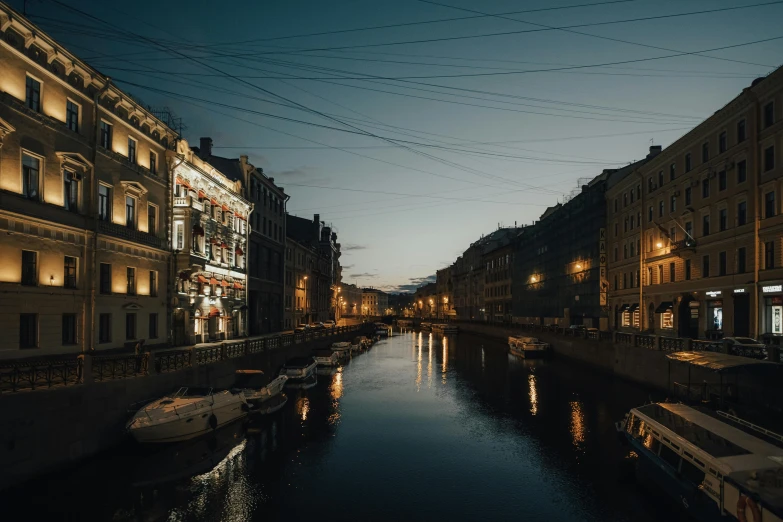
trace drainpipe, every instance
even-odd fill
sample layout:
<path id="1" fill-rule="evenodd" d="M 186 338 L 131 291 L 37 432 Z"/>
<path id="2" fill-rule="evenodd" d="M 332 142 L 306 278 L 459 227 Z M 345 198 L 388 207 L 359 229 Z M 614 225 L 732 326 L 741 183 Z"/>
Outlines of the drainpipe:
<path id="1" fill-rule="evenodd" d="M 760 106 L 758 99 L 753 92 L 749 90 L 748 94 L 752 101 L 753 107 L 753 124 L 750 137 L 751 141 L 751 152 L 750 157 L 753 158 L 753 173 L 752 185 L 753 189 L 754 223 L 754 275 L 753 288 L 754 296 L 752 300 L 752 314 L 754 321 L 751 331 L 753 338 L 758 338 L 760 331 L 759 302 L 761 298 L 759 292 L 760 250 L 760 221 L 761 217 L 760 200 L 760 177 L 761 168 L 759 156 L 758 129 L 761 121 Z"/>
<path id="2" fill-rule="evenodd" d="M 636 170 L 640 180 L 640 200 L 641 212 L 640 227 L 639 258 L 639 275 L 638 279 L 639 289 L 639 332 L 641 333 L 644 327 L 645 309 L 643 298 L 643 290 L 644 286 L 643 279 L 645 275 L 644 258 L 645 240 L 644 233 L 645 229 L 644 224 L 644 215 L 645 211 L 644 204 L 644 182 L 642 172 Z"/>
<path id="3" fill-rule="evenodd" d="M 178 284 L 176 265 L 177 257 L 174 253 L 173 211 L 174 205 L 173 198 L 176 170 L 184 161 L 184 157 L 175 165 L 170 167 L 169 171 L 167 193 L 167 247 L 171 257 L 169 263 L 167 263 L 168 269 L 166 290 L 167 310 L 166 316 L 168 336 L 168 346 L 174 346 L 173 327 L 173 295 L 172 286 Z M 166 161 L 166 165 L 170 165 L 173 162 Z"/>
<path id="4" fill-rule="evenodd" d="M 84 349 L 88 352 L 94 349 L 95 343 L 94 339 L 95 335 L 95 316 L 96 288 L 95 282 L 97 271 L 95 269 L 97 265 L 98 235 L 98 215 L 96 203 L 97 185 L 96 173 L 97 153 L 97 148 L 99 140 L 100 125 L 99 120 L 99 102 L 102 96 L 107 92 L 111 85 L 111 78 L 106 77 L 104 86 L 93 96 L 93 124 L 92 159 L 92 172 L 90 178 L 90 182 L 89 213 L 92 220 L 93 230 L 91 259 L 92 273 L 88 279 L 89 283 L 90 303 L 90 314 L 89 341 L 85 335 Z"/>

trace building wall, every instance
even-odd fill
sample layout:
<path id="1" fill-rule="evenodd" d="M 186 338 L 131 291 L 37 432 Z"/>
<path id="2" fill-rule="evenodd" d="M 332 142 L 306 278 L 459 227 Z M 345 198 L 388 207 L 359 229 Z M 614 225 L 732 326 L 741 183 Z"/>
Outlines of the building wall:
<path id="1" fill-rule="evenodd" d="M 341 312 L 341 316 L 346 317 L 357 317 L 361 315 L 362 305 L 363 303 L 362 298 L 363 296 L 362 289 L 353 284 L 342 283 L 340 286 L 339 296 L 338 300 L 340 304 Z"/>

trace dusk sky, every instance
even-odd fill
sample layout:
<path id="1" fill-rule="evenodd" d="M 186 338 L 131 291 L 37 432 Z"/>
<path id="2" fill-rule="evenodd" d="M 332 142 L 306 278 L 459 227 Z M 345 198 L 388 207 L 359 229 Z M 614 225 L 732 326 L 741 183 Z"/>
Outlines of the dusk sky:
<path id="1" fill-rule="evenodd" d="M 146 104 L 171 107 L 188 127 L 183 134 L 192 146 L 204 135 L 214 138 L 214 155 L 233 157 L 246 154 L 290 194 L 289 213 L 310 218 L 317 213 L 337 230 L 342 247 L 343 281 L 390 290 L 411 290 L 449 264 L 475 240 L 501 226 L 529 224 L 579 186 L 579 180 L 642 158 L 651 144 L 666 146 L 725 104 L 756 78 L 772 71 L 783 57 L 783 1 L 689 0 L 592 2 L 588 0 L 517 1 L 417 0 L 381 1 L 149 2 L 122 3 L 73 0 L 66 4 L 96 17 L 92 19 L 55 2 L 27 0 L 27 14 L 49 34 Z M 731 46 L 699 55 L 690 53 Z M 10 2 L 21 12 L 22 0 Z"/>

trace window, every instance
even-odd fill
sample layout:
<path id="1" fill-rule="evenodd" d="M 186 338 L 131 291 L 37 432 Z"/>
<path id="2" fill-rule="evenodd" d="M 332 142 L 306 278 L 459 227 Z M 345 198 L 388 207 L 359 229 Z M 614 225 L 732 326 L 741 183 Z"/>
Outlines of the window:
<path id="1" fill-rule="evenodd" d="M 127 281 L 127 295 L 136 295 L 136 288 L 135 271 L 135 267 L 127 267 L 126 273 Z"/>
<path id="2" fill-rule="evenodd" d="M 703 217 L 702 234 L 704 236 L 708 236 L 710 232 L 710 215 L 704 215 Z"/>
<path id="3" fill-rule="evenodd" d="M 79 105 L 70 100 L 67 100 L 66 107 L 66 124 L 69 129 L 75 132 L 78 132 L 79 126 L 79 115 L 80 109 Z"/>
<path id="4" fill-rule="evenodd" d="M 705 178 L 707 179 L 702 180 L 702 198 L 708 198 L 710 194 L 710 187 L 709 178 Z"/>
<path id="5" fill-rule="evenodd" d="M 111 194 L 112 188 L 100 183 L 98 193 L 98 219 L 104 221 L 110 221 L 111 217 Z"/>
<path id="6" fill-rule="evenodd" d="M 670 213 L 674 213 L 676 210 L 676 196 L 672 195 L 670 199 Z"/>
<path id="7" fill-rule="evenodd" d="M 647 282 L 646 280 L 647 285 L 652 285 L 653 283 L 653 274 L 652 267 L 648 267 L 647 272 Z"/>
<path id="8" fill-rule="evenodd" d="M 65 256 L 64 259 L 64 288 L 76 288 L 77 282 L 77 260 L 75 257 Z"/>
<path id="9" fill-rule="evenodd" d="M 775 165 L 775 161 L 774 146 L 769 146 L 764 151 L 764 171 L 766 172 L 774 169 Z"/>
<path id="10" fill-rule="evenodd" d="M 105 313 L 99 314 L 99 343 L 106 343 L 111 342 L 111 314 Z"/>
<path id="11" fill-rule="evenodd" d="M 719 191 L 723 191 L 726 190 L 727 184 L 727 179 L 726 172 L 725 170 L 718 172 L 718 175 Z"/>
<path id="12" fill-rule="evenodd" d="M 770 191 L 765 194 L 765 217 L 767 218 L 775 216 L 776 212 L 775 203 L 775 195 L 774 191 Z"/>
<path id="13" fill-rule="evenodd" d="M 105 149 L 112 149 L 112 142 L 113 132 L 112 125 L 104 121 L 101 121 L 100 126 L 100 145 Z"/>
<path id="14" fill-rule="evenodd" d="M 763 113 L 763 118 L 764 128 L 768 128 L 774 124 L 774 102 L 769 102 L 764 106 Z M 30 79 L 28 76 L 28 80 Z"/>
<path id="15" fill-rule="evenodd" d="M 633 230 L 634 228 L 635 221 L 634 220 L 634 216 L 631 216 L 630 219 L 630 229 Z"/>
<path id="16" fill-rule="evenodd" d="M 618 261 L 618 248 L 615 246 L 614 248 L 613 261 Z"/>
<path id="17" fill-rule="evenodd" d="M 624 259 L 627 259 L 628 257 L 628 244 L 624 245 Z"/>
<path id="18" fill-rule="evenodd" d="M 740 226 L 746 224 L 747 220 L 747 205 L 745 201 L 738 203 L 737 210 L 737 225 Z"/>
<path id="19" fill-rule="evenodd" d="M 696 466 L 687 460 L 682 459 L 681 464 L 681 468 L 680 472 L 683 477 L 697 487 L 701 485 L 704 480 L 705 476 L 705 472 L 696 467 Z"/>
<path id="20" fill-rule="evenodd" d="M 709 159 L 709 143 L 704 143 L 702 147 L 702 162 L 707 162 Z"/>
<path id="21" fill-rule="evenodd" d="M 661 324 L 661 328 L 666 329 L 673 329 L 674 325 L 673 324 L 673 313 L 670 308 L 661 313 L 660 324 Z"/>
<path id="22" fill-rule="evenodd" d="M 685 223 L 685 229 L 686 235 L 689 236 L 685 239 L 692 239 L 693 237 L 693 226 L 692 222 L 689 221 Z"/>
<path id="23" fill-rule="evenodd" d="M 26 78 L 26 98 L 25 103 L 28 108 L 36 112 L 40 112 L 41 96 L 41 83 L 28 75 Z"/>
<path id="24" fill-rule="evenodd" d="M 175 225 L 175 234 L 176 240 L 175 249 L 181 251 L 184 247 L 184 224 L 178 221 Z M 194 251 L 199 251 L 201 250 L 196 248 L 196 244 L 197 240 L 195 230 L 193 236 L 193 241 Z"/>
<path id="25" fill-rule="evenodd" d="M 628 288 L 627 281 L 627 274 L 625 273 L 623 273 L 623 289 Z"/>
<path id="26" fill-rule="evenodd" d="M 774 268 L 775 264 L 774 259 L 774 244 L 773 240 L 768 242 L 765 242 L 764 247 L 765 264 L 763 268 L 768 269 Z"/>
<path id="27" fill-rule="evenodd" d="M 669 266 L 669 281 L 671 282 L 675 282 L 676 280 L 676 276 L 675 263 L 670 261 Z"/>
<path id="28" fill-rule="evenodd" d="M 745 160 L 737 162 L 737 184 L 742 183 L 746 181 L 747 177 L 747 164 Z"/>
<path id="29" fill-rule="evenodd" d="M 691 187 L 687 187 L 685 190 L 685 204 L 686 206 L 691 205 L 692 197 L 692 192 Z"/>
<path id="30" fill-rule="evenodd" d="M 719 138 L 719 153 L 724 153 L 727 149 L 727 135 L 726 131 L 724 131 L 720 133 Z"/>
<path id="31" fill-rule="evenodd" d="M 660 202 L 659 200 L 659 210 L 658 215 L 659 217 L 663 217 L 665 209 L 665 203 L 662 199 Z"/>
<path id="32" fill-rule="evenodd" d="M 157 271 L 152 271 L 152 269 L 149 273 L 149 295 L 155 297 L 158 295 Z"/>
<path id="33" fill-rule="evenodd" d="M 632 189 L 630 192 L 630 203 L 633 203 L 634 201 L 634 192 Z"/>
<path id="34" fill-rule="evenodd" d="M 662 170 L 658 172 L 658 186 L 659 188 L 663 186 L 664 182 L 664 174 Z"/>
<path id="35" fill-rule="evenodd" d="M 652 192 L 654 189 L 652 176 L 651 175 L 648 179 L 648 192 Z"/>
<path id="36" fill-rule="evenodd" d="M 111 273 L 112 269 L 111 264 L 101 263 L 100 266 L 100 293 L 107 295 L 112 293 L 112 275 Z"/>
<path id="37" fill-rule="evenodd" d="M 727 230 L 727 209 L 720 209 L 719 212 L 719 231 L 723 231 Z"/>
<path id="38" fill-rule="evenodd" d="M 137 141 L 129 136 L 128 141 L 128 159 L 130 162 L 135 164 L 137 161 Z"/>
<path id="39" fill-rule="evenodd" d="M 157 175 L 157 155 L 154 151 L 150 151 L 149 162 L 149 170 L 153 175 Z"/>
<path id="40" fill-rule="evenodd" d="M 648 209 L 648 222 L 652 222 L 653 220 L 653 208 L 651 205 Z"/>
<path id="41" fill-rule="evenodd" d="M 634 245 L 633 240 L 630 245 L 630 255 L 632 258 L 635 254 L 635 252 Z"/>
<path id="42" fill-rule="evenodd" d="M 692 167 L 691 153 L 687 153 L 685 156 L 685 172 L 690 172 Z"/>
<path id="43" fill-rule="evenodd" d="M 136 313 L 126 313 L 126 340 L 132 340 L 136 339 Z"/>
<path id="44" fill-rule="evenodd" d="M 702 277 L 706 278 L 710 276 L 710 262 L 709 255 L 704 255 L 702 261 L 703 261 L 702 266 Z"/>
<path id="45" fill-rule="evenodd" d="M 155 205 L 148 203 L 148 233 L 153 234 L 157 234 L 158 209 Z"/>
<path id="46" fill-rule="evenodd" d="M 718 275 L 721 276 L 725 276 L 727 272 L 727 252 L 723 251 L 719 253 L 719 271 Z"/>
<path id="47" fill-rule="evenodd" d="M 62 314 L 62 345 L 73 345 L 77 344 L 76 325 L 77 315 L 68 313 L 70 314 Z"/>
<path id="48" fill-rule="evenodd" d="M 691 278 L 691 260 L 686 258 L 685 263 L 685 271 L 684 269 L 685 275 L 685 280 L 690 280 Z"/>
<path id="49" fill-rule="evenodd" d="M 126 226 L 130 228 L 136 228 L 136 200 L 134 197 L 126 195 L 125 199 L 126 217 Z"/>
<path id="50" fill-rule="evenodd" d="M 669 172 L 670 181 L 673 181 L 675 179 L 676 171 L 676 164 L 673 163 L 670 165 Z"/>
<path id="51" fill-rule="evenodd" d="M 149 313 L 149 339 L 158 339 L 158 313 Z"/>
<path id="52" fill-rule="evenodd" d="M 41 160 L 38 158 L 25 153 L 22 154 L 22 192 L 24 196 L 30 199 L 38 199 L 39 195 L 39 183 Z"/>
<path id="53" fill-rule="evenodd" d="M 671 227 L 670 229 L 669 238 L 670 242 L 676 242 L 676 227 Z"/>
<path id="54" fill-rule="evenodd" d="M 36 286 L 38 282 L 37 265 L 37 252 L 22 250 L 22 265 L 21 284 L 27 286 Z"/>
<path id="55" fill-rule="evenodd" d="M 664 265 L 662 264 L 658 266 L 658 284 L 662 284 L 664 281 Z"/>
<path id="56" fill-rule="evenodd" d="M 78 212 L 78 206 L 79 182 L 76 175 L 72 172 L 65 170 L 63 173 L 64 206 L 65 209 L 73 212 Z"/>
<path id="57" fill-rule="evenodd" d="M 742 247 L 737 250 L 737 268 L 736 273 L 745 273 L 746 269 L 746 247 Z"/>
<path id="58" fill-rule="evenodd" d="M 25 349 L 38 348 L 38 319 L 37 314 L 28 313 L 20 314 L 20 348 Z"/>
<path id="59" fill-rule="evenodd" d="M 746 123 L 744 119 L 740 120 L 737 124 L 737 142 L 740 143 L 746 140 Z"/>

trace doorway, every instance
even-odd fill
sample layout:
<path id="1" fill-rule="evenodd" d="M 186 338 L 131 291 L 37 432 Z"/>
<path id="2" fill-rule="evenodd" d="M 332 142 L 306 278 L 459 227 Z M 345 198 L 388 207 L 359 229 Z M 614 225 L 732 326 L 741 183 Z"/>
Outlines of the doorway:
<path id="1" fill-rule="evenodd" d="M 678 317 L 679 321 L 678 328 L 678 336 L 682 338 L 698 338 L 699 322 L 699 302 L 695 300 L 691 295 L 685 295 L 682 299 L 678 308 Z"/>
<path id="2" fill-rule="evenodd" d="M 733 332 L 734 336 L 741 337 L 746 337 L 750 335 L 750 296 L 747 294 L 734 294 L 734 311 Z"/>

